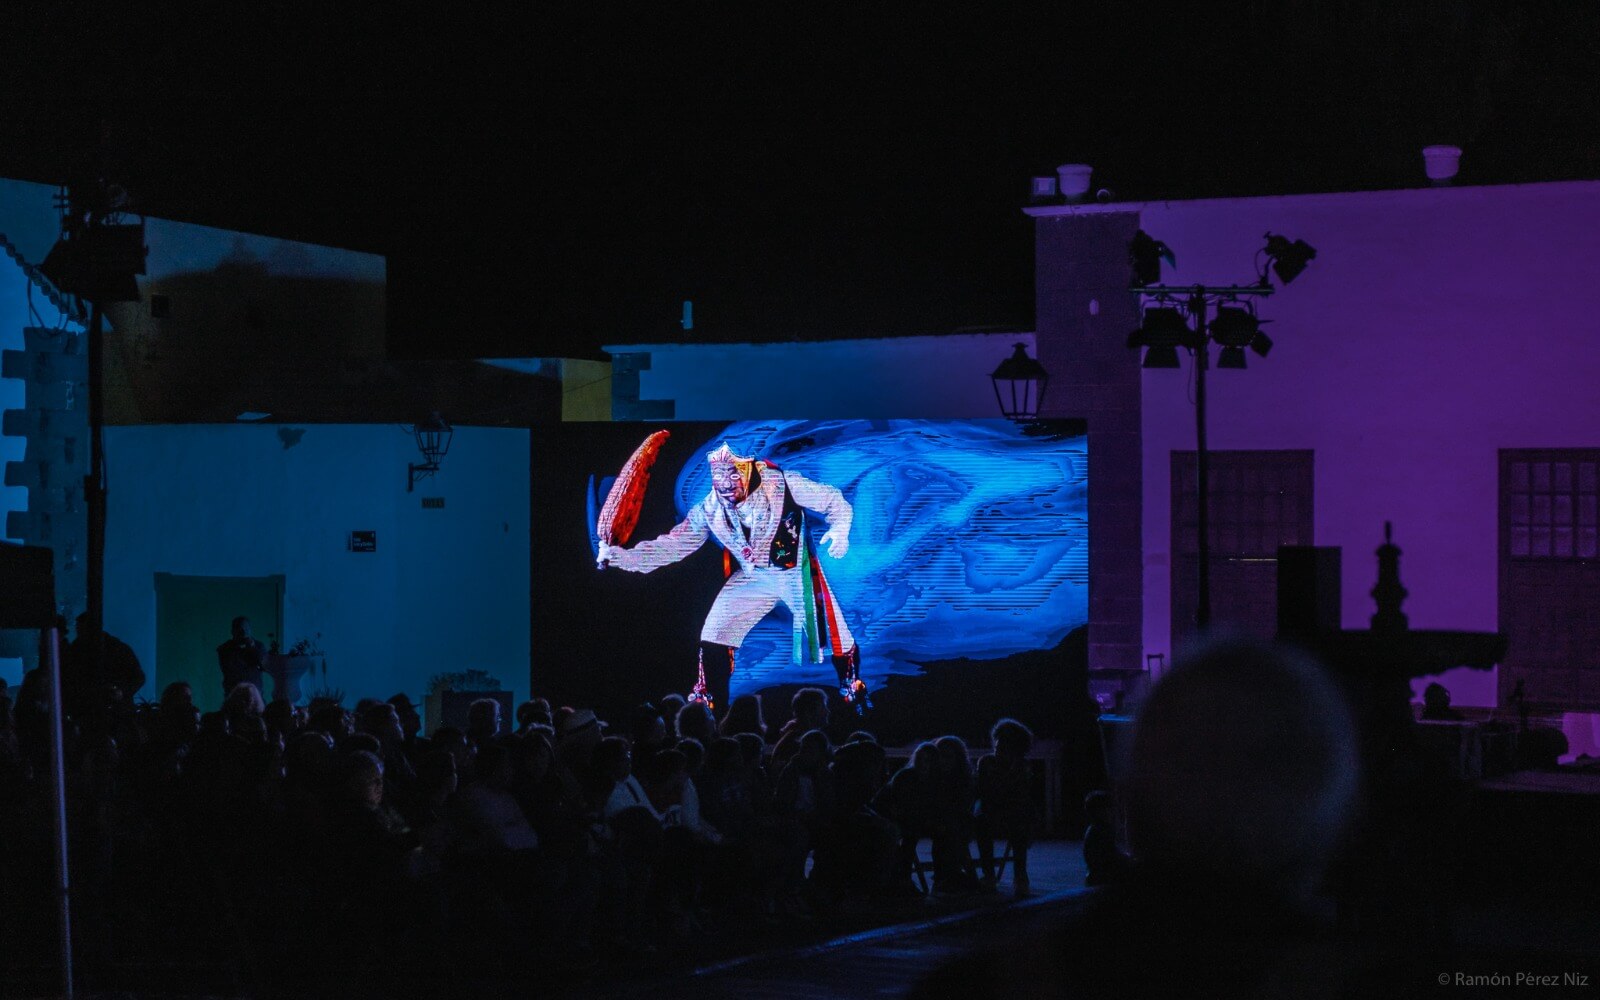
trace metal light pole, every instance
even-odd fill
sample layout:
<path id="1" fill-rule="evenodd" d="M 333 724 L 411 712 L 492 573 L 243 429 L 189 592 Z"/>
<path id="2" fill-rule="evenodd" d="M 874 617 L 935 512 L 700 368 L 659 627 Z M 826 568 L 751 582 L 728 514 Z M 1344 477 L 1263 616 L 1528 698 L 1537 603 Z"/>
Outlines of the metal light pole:
<path id="1" fill-rule="evenodd" d="M 1135 331 L 1129 345 L 1163 348 L 1189 347 L 1194 354 L 1196 430 L 1197 549 L 1197 595 L 1195 621 L 1200 630 L 1208 629 L 1212 619 L 1210 580 L 1211 545 L 1209 534 L 1209 457 L 1207 423 L 1207 374 L 1210 367 L 1209 349 L 1213 339 L 1212 308 L 1269 296 L 1275 292 L 1263 273 L 1257 285 L 1205 286 L 1135 285 L 1131 291 L 1159 305 L 1181 303 L 1189 324 L 1188 338 L 1172 339 L 1170 330 L 1165 337 Z M 1153 355 L 1146 358 L 1145 367 L 1177 367 L 1174 352 L 1165 363 L 1152 363 Z M 1254 345 L 1257 352 L 1264 355 L 1271 345 L 1263 336 L 1264 346 Z M 1243 345 L 1228 343 L 1229 348 Z"/>

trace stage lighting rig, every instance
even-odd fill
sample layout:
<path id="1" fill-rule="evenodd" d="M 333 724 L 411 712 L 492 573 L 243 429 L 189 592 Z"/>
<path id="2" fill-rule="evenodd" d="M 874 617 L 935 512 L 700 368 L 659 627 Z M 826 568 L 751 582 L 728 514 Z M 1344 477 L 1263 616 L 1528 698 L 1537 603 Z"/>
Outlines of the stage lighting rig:
<path id="1" fill-rule="evenodd" d="M 1290 241 L 1286 237 L 1268 232 L 1265 237 L 1267 243 L 1261 252 L 1270 264 L 1273 271 L 1284 285 L 1289 284 L 1304 271 L 1308 263 L 1316 257 L 1317 251 L 1303 240 Z M 1266 271 L 1263 267 L 1260 271 L 1260 283 L 1266 284 Z"/>
<path id="2" fill-rule="evenodd" d="M 1175 257 L 1169 247 L 1164 243 L 1151 237 L 1141 229 L 1137 231 L 1129 248 L 1129 258 L 1134 274 L 1133 283 L 1137 286 L 1147 286 L 1158 285 L 1161 280 L 1161 265 L 1164 261 L 1169 267 L 1176 267 Z"/>
<path id="3" fill-rule="evenodd" d="M 1192 351 L 1200 345 L 1199 337 L 1190 326 L 1181 310 L 1166 306 L 1146 308 L 1141 327 L 1130 334 L 1127 345 L 1131 348 L 1146 348 L 1146 353 L 1142 364 L 1143 368 L 1180 368 L 1177 350 L 1180 346 Z"/>
<path id="4" fill-rule="evenodd" d="M 1141 297 L 1142 326 L 1128 337 L 1128 347 L 1145 350 L 1143 369 L 1180 369 L 1179 347 L 1189 350 L 1194 358 L 1194 401 L 1196 412 L 1196 441 L 1198 566 L 1196 624 L 1204 631 L 1210 624 L 1209 470 L 1206 413 L 1206 374 L 1210 366 L 1210 343 L 1219 344 L 1218 368 L 1246 369 L 1246 348 L 1265 358 L 1274 343 L 1259 329 L 1264 322 L 1256 314 L 1255 301 L 1272 295 L 1276 290 L 1268 279 L 1269 268 L 1285 286 L 1299 276 L 1317 253 L 1308 243 L 1268 232 L 1265 246 L 1257 255 L 1256 282 L 1251 285 L 1167 285 L 1160 282 L 1161 262 L 1175 266 L 1175 257 L 1166 244 L 1139 229 L 1129 244 L 1130 290 Z"/>
<path id="5" fill-rule="evenodd" d="M 1219 306 L 1210 323 L 1210 338 L 1221 347 L 1217 365 L 1219 369 L 1243 369 L 1247 368 L 1245 350 L 1247 348 L 1264 358 L 1272 348 L 1272 341 L 1260 329 L 1261 321 L 1257 317 L 1253 306 L 1239 306 Z"/>

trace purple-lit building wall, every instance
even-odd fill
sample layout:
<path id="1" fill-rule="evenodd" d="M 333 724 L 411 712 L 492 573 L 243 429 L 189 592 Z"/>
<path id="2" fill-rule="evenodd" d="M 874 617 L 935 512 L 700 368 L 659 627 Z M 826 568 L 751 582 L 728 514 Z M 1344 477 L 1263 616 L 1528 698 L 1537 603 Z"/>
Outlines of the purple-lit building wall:
<path id="1" fill-rule="evenodd" d="M 1498 629 L 1498 449 L 1600 446 L 1600 351 L 1595 341 L 1600 289 L 1593 276 L 1593 249 L 1600 231 L 1600 183 L 1577 182 L 1033 209 L 1041 234 L 1040 284 L 1053 269 L 1081 269 L 1081 259 L 1126 251 L 1100 243 L 1138 227 L 1169 244 L 1179 264 L 1164 275 L 1168 283 L 1250 283 L 1265 231 L 1305 239 L 1319 251 L 1306 273 L 1260 306 L 1275 346 L 1267 359 L 1250 356 L 1248 371 L 1212 370 L 1208 382 L 1212 449 L 1311 449 L 1314 453 L 1314 544 L 1343 547 L 1342 611 L 1345 628 L 1367 627 L 1375 569 L 1371 556 L 1386 520 L 1394 522 L 1413 628 Z M 1142 643 L 1146 653 L 1171 653 L 1171 452 L 1194 449 L 1193 377 L 1184 370 L 1146 370 L 1135 402 L 1124 392 L 1075 411 L 1096 426 L 1097 408 L 1138 406 L 1142 455 Z M 1458 705 L 1495 704 L 1495 675 L 1461 670 L 1443 676 Z M 1049 300 L 1040 289 L 1041 359 L 1080 348 L 1050 341 L 1045 332 L 1061 325 L 1052 311 L 1083 305 Z M 1108 383 L 1123 379 L 1136 359 L 1122 345 L 1127 326 L 1102 332 L 1121 354 L 1105 360 Z M 1043 231 L 1062 225 L 1079 229 L 1086 239 L 1049 242 Z M 1126 299 L 1114 286 L 1101 294 Z"/>

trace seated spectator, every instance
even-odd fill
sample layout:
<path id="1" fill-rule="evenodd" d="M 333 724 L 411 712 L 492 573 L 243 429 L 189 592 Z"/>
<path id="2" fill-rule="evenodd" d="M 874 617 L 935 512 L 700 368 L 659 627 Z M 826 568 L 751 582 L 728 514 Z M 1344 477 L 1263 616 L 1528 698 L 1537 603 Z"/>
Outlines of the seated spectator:
<path id="1" fill-rule="evenodd" d="M 491 698 L 481 698 L 475 700 L 469 705 L 466 737 L 476 750 L 481 751 L 490 742 L 500 736 L 502 725 L 501 710 L 498 700 Z"/>
<path id="2" fill-rule="evenodd" d="M 405 752 L 403 728 L 396 707 L 389 702 L 372 701 L 359 719 L 360 731 L 373 736 L 380 744 L 379 754 L 385 768 L 385 804 L 403 814 L 411 810 L 410 800 L 416 781 L 415 771 Z"/>
<path id="3" fill-rule="evenodd" d="M 792 718 L 782 726 L 772 752 L 772 767 L 780 773 L 798 749 L 800 738 L 814 730 L 826 732 L 829 722 L 828 692 L 820 688 L 810 687 L 798 690 L 791 699 Z"/>
<path id="4" fill-rule="evenodd" d="M 254 683 L 243 682 L 234 686 L 228 693 L 223 702 L 222 711 L 232 719 L 236 719 L 242 716 L 250 716 L 261 717 L 265 710 L 265 704 L 259 689 Z"/>
<path id="5" fill-rule="evenodd" d="M 677 739 L 695 739 L 703 744 L 716 737 L 717 724 L 711 708 L 704 702 L 686 702 L 675 717 L 674 729 Z"/>
<path id="6" fill-rule="evenodd" d="M 1087 870 L 1085 884 L 1089 886 L 1113 885 L 1124 881 L 1128 874 L 1129 860 L 1118 847 L 1113 796 L 1104 790 L 1092 790 L 1085 796 L 1084 809 L 1088 821 L 1083 838 L 1083 854 Z"/>
<path id="7" fill-rule="evenodd" d="M 470 744 L 462 731 L 454 727 L 440 727 L 435 733 L 430 742 L 433 748 L 448 753 L 455 759 L 458 781 L 461 786 L 467 785 L 475 776 L 474 762 L 477 750 Z"/>
<path id="8" fill-rule="evenodd" d="M 674 693 L 669 693 L 655 700 L 655 704 L 659 707 L 664 718 L 674 720 L 678 713 L 687 702 L 686 698 L 682 695 Z"/>
<path id="9" fill-rule="evenodd" d="M 826 888 L 835 899 L 880 895 L 890 889 L 893 880 L 899 829 L 894 823 L 876 812 L 871 804 L 884 786 L 885 754 L 881 747 L 869 740 L 845 743 L 835 751 L 829 771 L 834 794 L 830 813 L 823 817 L 814 854 L 813 881 Z"/>
<path id="10" fill-rule="evenodd" d="M 262 716 L 271 735 L 281 742 L 285 742 L 299 728 L 293 704 L 284 698 L 276 698 L 266 706 Z"/>
<path id="11" fill-rule="evenodd" d="M 939 763 L 936 771 L 934 828 L 932 844 L 936 891 L 943 893 L 960 893 L 974 891 L 980 886 L 971 871 L 970 845 L 973 838 L 973 817 L 976 794 L 966 744 L 959 737 L 948 735 L 934 741 Z"/>
<path id="12" fill-rule="evenodd" d="M 875 799 L 875 810 L 895 822 L 901 834 L 899 848 L 896 883 L 901 886 L 909 886 L 920 840 L 934 836 L 937 822 L 938 768 L 938 750 L 932 742 L 923 742 L 917 746 L 908 764 L 895 773 L 887 786 Z"/>
<path id="13" fill-rule="evenodd" d="M 587 771 L 588 758 L 605 735 L 601 722 L 591 710 L 581 709 L 568 712 L 562 717 L 556 728 L 557 738 L 556 748 L 558 762 L 574 766 L 575 773 Z"/>
<path id="14" fill-rule="evenodd" d="M 1249 641 L 1207 645 L 1174 666 L 1152 689 L 1137 717 L 1127 764 L 1125 809 L 1132 860 L 1127 879 L 1109 887 L 1082 912 L 1042 937 L 1030 937 L 1002 953 L 946 970 L 912 993 L 913 997 L 949 996 L 958 989 L 968 996 L 1293 996 L 1307 992 L 1359 996 L 1373 992 L 1339 978 L 1352 970 L 1310 904 L 1355 804 L 1358 763 L 1354 724 L 1338 687 L 1315 665 L 1283 649 Z M 1312 983 L 1304 979 L 1311 968 L 1328 969 L 1330 976 Z M 1379 989 L 1397 991 L 1390 978 Z"/>
<path id="15" fill-rule="evenodd" d="M 630 716 L 629 733 L 634 751 L 638 754 L 641 759 L 646 759 L 657 751 L 668 748 L 669 742 L 669 733 L 667 724 L 659 709 L 649 702 L 645 702 L 634 709 Z"/>
<path id="16" fill-rule="evenodd" d="M 511 752 L 505 745 L 489 741 L 480 748 L 476 757 L 476 780 L 456 793 L 452 820 L 455 831 L 454 847 L 463 854 L 478 855 L 517 851 L 532 851 L 538 847 L 538 837 L 511 791 L 513 776 Z"/>
<path id="17" fill-rule="evenodd" d="M 551 726 L 550 706 L 547 700 L 540 698 L 535 698 L 518 705 L 515 716 L 517 725 L 515 735 L 520 736 L 524 735 L 535 726 Z"/>
<path id="18" fill-rule="evenodd" d="M 766 739 L 767 727 L 763 717 L 762 700 L 758 694 L 748 693 L 734 697 L 720 726 L 720 735 L 725 736 L 736 736 L 743 733 L 752 733 Z"/>
<path id="19" fill-rule="evenodd" d="M 192 685 L 185 681 L 177 681 L 167 685 L 163 690 L 160 699 L 160 705 L 163 712 L 172 711 L 177 711 L 181 712 L 183 708 L 194 706 Z"/>
<path id="20" fill-rule="evenodd" d="M 338 702 L 328 699 L 313 698 L 308 708 L 306 728 L 319 730 L 331 736 L 336 745 L 353 731 L 352 721 L 349 715 Z"/>
<path id="21" fill-rule="evenodd" d="M 398 693 L 388 698 L 388 703 L 394 706 L 403 732 L 405 753 L 415 766 L 430 748 L 428 740 L 422 736 L 423 720 L 416 706 L 406 694 Z"/>
<path id="22" fill-rule="evenodd" d="M 715 845 L 722 841 L 721 833 L 706 819 L 701 811 L 697 787 L 690 777 L 687 756 L 680 750 L 664 750 L 657 753 L 649 762 L 645 787 L 652 805 L 661 818 L 664 828 L 681 827 L 699 842 Z"/>
<path id="23" fill-rule="evenodd" d="M 1006 838 L 1012 852 L 1014 894 L 1020 899 L 1030 894 L 1030 882 L 1027 864 L 1028 851 L 1038 822 L 1032 791 L 1031 777 L 1026 758 L 1033 745 L 1033 734 L 1025 725 L 1012 719 L 1002 719 L 991 728 L 990 737 L 994 752 L 980 759 L 976 784 L 977 797 L 974 829 L 979 855 L 980 877 L 991 885 L 997 880 L 994 858 L 994 840 Z"/>
<path id="24" fill-rule="evenodd" d="M 692 738 L 682 738 L 671 748 L 685 755 L 689 778 L 694 779 L 698 777 L 703 766 L 705 755 L 705 746 L 700 740 Z"/>
<path id="25" fill-rule="evenodd" d="M 779 775 L 774 792 L 774 808 L 785 843 L 785 883 L 790 892 L 790 906 L 795 902 L 794 894 L 803 880 L 805 861 L 816 841 L 824 817 L 831 816 L 833 809 L 832 783 L 828 767 L 833 755 L 826 732 L 812 729 L 797 740 L 795 753 Z"/>

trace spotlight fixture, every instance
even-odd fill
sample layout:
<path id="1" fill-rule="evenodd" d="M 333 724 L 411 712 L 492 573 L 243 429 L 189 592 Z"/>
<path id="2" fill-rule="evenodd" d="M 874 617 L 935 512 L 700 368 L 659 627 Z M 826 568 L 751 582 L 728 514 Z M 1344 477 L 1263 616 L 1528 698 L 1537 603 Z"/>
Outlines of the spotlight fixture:
<path id="1" fill-rule="evenodd" d="M 1164 260 L 1168 266 L 1176 267 L 1175 256 L 1165 243 L 1150 236 L 1141 229 L 1137 231 L 1129 246 L 1129 260 L 1133 270 L 1133 285 L 1140 287 L 1159 284 L 1161 280 L 1161 265 Z"/>
<path id="2" fill-rule="evenodd" d="M 1268 232 L 1263 252 L 1270 261 L 1272 268 L 1284 285 L 1291 283 L 1305 268 L 1310 261 L 1316 257 L 1316 250 L 1303 240 L 1290 241 L 1285 237 Z"/>
<path id="3" fill-rule="evenodd" d="M 1177 352 L 1178 347 L 1193 349 L 1200 344 L 1199 336 L 1191 329 L 1183 312 L 1172 307 L 1155 307 L 1145 310 L 1142 326 L 1128 336 L 1129 348 L 1147 348 L 1142 368 L 1179 368 L 1180 364 Z"/>
<path id="4" fill-rule="evenodd" d="M 1028 356 L 1024 343 L 1015 343 L 1013 355 L 1002 360 L 990 376 L 1000 410 L 1006 418 L 1017 421 L 1028 421 L 1036 418 L 1048 383 L 1048 373 L 1039 361 Z"/>
<path id="5" fill-rule="evenodd" d="M 1272 342 L 1259 328 L 1262 321 L 1258 320 L 1252 308 L 1236 306 L 1219 306 L 1209 328 L 1212 340 L 1221 346 L 1217 367 L 1228 369 L 1243 369 L 1247 367 L 1244 349 L 1248 347 L 1260 356 L 1265 357 L 1272 347 Z"/>
<path id="6" fill-rule="evenodd" d="M 432 476 L 440 470 L 439 460 L 447 454 L 453 435 L 452 427 L 436 412 L 432 412 L 428 418 L 412 426 L 417 446 L 424 459 L 422 464 L 408 463 L 408 492 L 413 492 L 416 480 Z"/>

